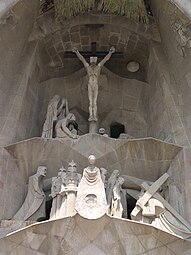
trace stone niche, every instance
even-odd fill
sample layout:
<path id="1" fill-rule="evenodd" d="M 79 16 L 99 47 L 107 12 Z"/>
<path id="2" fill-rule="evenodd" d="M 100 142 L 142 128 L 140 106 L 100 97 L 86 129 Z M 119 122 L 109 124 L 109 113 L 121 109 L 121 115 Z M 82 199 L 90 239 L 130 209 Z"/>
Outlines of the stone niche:
<path id="1" fill-rule="evenodd" d="M 5 147 L 1 152 L 2 158 L 2 162 L 8 162 L 8 164 L 4 164 L 4 170 L 7 174 L 7 177 L 3 176 L 1 185 L 4 196 L 1 197 L 1 204 L 5 206 L 1 213 L 1 220 L 0 237 L 4 237 L 0 240 L 0 251 L 4 254 L 10 254 L 10 252 L 22 254 L 48 254 L 49 250 L 53 254 L 77 254 L 88 255 L 94 252 L 101 255 L 112 254 L 131 254 L 135 255 L 142 254 L 146 255 L 155 252 L 155 254 L 176 254 L 187 255 L 191 251 L 191 247 L 189 242 L 148 225 L 125 219 L 119 219 L 107 215 L 95 220 L 84 219 L 78 214 L 72 217 L 65 218 L 36 223 L 30 222 L 9 221 L 22 204 L 26 193 L 26 186 L 29 176 L 33 175 L 39 165 L 46 165 L 48 170 L 45 182 L 49 181 L 51 177 L 55 176 L 61 166 L 66 167 L 73 159 L 77 165 L 77 172 L 82 174 L 82 170 L 87 166 L 87 156 L 91 153 L 96 155 L 98 168 L 103 167 L 108 170 L 108 176 L 113 170 L 118 169 L 125 180 L 124 187 L 128 187 L 128 191 L 139 193 L 139 187 L 124 176 L 132 176 L 152 182 L 155 182 L 162 174 L 167 173 L 171 176 L 170 185 L 177 188 L 171 188 L 168 193 L 169 201 L 178 212 L 183 216 L 189 215 L 189 207 L 185 203 L 184 192 L 185 190 L 184 183 L 188 191 L 188 183 L 184 181 L 186 169 L 189 168 L 188 159 L 191 154 L 190 150 L 174 144 L 170 144 L 153 138 L 137 139 L 128 140 L 126 139 L 114 139 L 94 134 L 87 134 L 74 141 L 69 138 L 64 140 L 54 139 L 35 138 Z M 176 203 L 174 190 L 180 190 L 179 199 L 179 204 Z M 184 209 L 182 212 L 180 204 L 185 204 Z M 181 171 L 181 175 L 176 174 Z M 10 197 L 10 188 L 12 191 Z"/>
<path id="2" fill-rule="evenodd" d="M 81 137 L 75 141 L 70 139 L 61 140 L 53 139 L 34 138 L 23 142 L 8 146 L 3 151 L 2 162 L 9 162 L 2 170 L 7 172 L 7 176 L 2 175 L 2 189 L 4 196 L 1 197 L 1 203 L 4 209 L 1 212 L 0 219 L 9 219 L 13 216 L 23 203 L 26 192 L 26 186 L 29 176 L 33 175 L 39 165 L 44 165 L 48 168 L 46 180 L 57 175 L 59 169 L 62 165 L 66 168 L 73 159 L 77 166 L 77 172 L 82 174 L 82 171 L 87 164 L 87 158 L 90 152 L 96 156 L 98 167 L 103 167 L 108 170 L 108 176 L 116 169 L 120 170 L 120 175 L 136 176 L 138 178 L 154 182 L 164 173 L 170 171 L 172 178 L 172 184 L 178 187 L 181 193 L 184 194 L 184 177 L 183 176 L 187 168 L 186 162 L 182 157 L 184 152 L 182 147 L 150 138 L 134 140 L 118 139 L 113 139 L 94 134 L 88 134 Z M 125 179 L 124 185 L 130 189 L 139 190 L 139 187 Z M 184 207 L 183 213 L 178 206 L 174 206 L 183 216 L 187 214 L 189 210 L 189 205 Z M 179 203 L 184 204 L 185 200 L 183 195 Z M 169 193 L 170 198 L 173 202 L 173 193 Z M 182 175 L 178 177 L 177 171 L 182 171 Z M 190 150 L 186 153 L 189 157 Z M 176 165 L 176 171 L 174 169 L 173 165 Z M 12 191 L 10 197 L 10 186 Z M 10 200 L 10 204 L 5 202 Z"/>
<path id="3" fill-rule="evenodd" d="M 144 117 L 141 96 L 148 85 L 144 82 L 132 79 L 123 78 L 113 73 L 106 68 L 104 68 L 100 78 L 98 100 L 99 127 L 104 127 L 106 131 L 110 136 L 110 127 L 115 121 L 125 126 L 125 132 L 134 137 L 145 137 L 147 134 L 147 123 Z M 82 135 L 88 133 L 88 109 L 89 105 L 88 96 L 88 89 L 87 87 L 88 81 L 86 73 L 84 69 L 79 71 L 68 77 L 56 78 L 48 80 L 39 84 L 39 93 L 40 97 L 39 102 L 39 107 L 40 111 L 39 118 L 39 127 L 42 127 L 44 121 L 48 103 L 52 97 L 56 94 L 66 98 L 69 103 L 69 110 L 76 115 L 79 130 L 79 134 Z"/>

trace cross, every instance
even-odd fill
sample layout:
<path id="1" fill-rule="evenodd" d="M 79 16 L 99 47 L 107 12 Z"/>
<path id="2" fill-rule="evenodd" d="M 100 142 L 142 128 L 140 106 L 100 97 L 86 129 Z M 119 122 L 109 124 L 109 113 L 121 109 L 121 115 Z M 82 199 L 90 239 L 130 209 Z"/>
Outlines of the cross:
<path id="1" fill-rule="evenodd" d="M 94 57 L 103 58 L 108 54 L 108 50 L 107 52 L 103 51 L 97 51 L 97 46 L 96 42 L 92 42 L 91 45 L 91 51 L 80 51 L 80 52 L 83 56 L 83 57 L 87 58 Z M 76 58 L 76 54 L 71 51 L 65 51 L 64 56 L 66 58 Z M 112 58 L 122 58 L 123 56 L 123 52 L 115 52 L 114 54 L 113 52 Z"/>
<path id="2" fill-rule="evenodd" d="M 148 183 L 143 180 L 134 177 L 128 176 L 126 176 L 127 180 L 129 180 L 131 181 L 145 190 L 145 192 L 143 196 L 139 199 L 138 200 L 140 205 L 144 206 L 148 201 L 151 197 L 153 197 L 160 201 L 169 212 L 176 218 L 187 228 L 191 231 L 191 227 L 189 223 L 172 207 L 157 191 L 164 182 L 168 179 L 169 175 L 166 173 L 165 173 L 156 181 L 150 185 L 148 185 Z M 132 216 L 136 216 L 139 212 L 141 209 L 141 207 L 135 207 L 131 213 Z"/>

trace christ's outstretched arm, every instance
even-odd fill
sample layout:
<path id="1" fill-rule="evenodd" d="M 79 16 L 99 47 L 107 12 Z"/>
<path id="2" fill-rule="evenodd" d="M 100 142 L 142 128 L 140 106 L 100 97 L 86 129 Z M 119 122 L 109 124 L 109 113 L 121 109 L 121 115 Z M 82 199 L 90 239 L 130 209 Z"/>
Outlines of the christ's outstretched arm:
<path id="1" fill-rule="evenodd" d="M 89 66 L 88 61 L 87 63 L 84 57 L 83 57 L 77 49 L 78 48 L 73 48 L 72 51 L 76 54 L 79 59 L 83 64 L 86 68 L 87 67 Z"/>
<path id="2" fill-rule="evenodd" d="M 104 58 L 98 65 L 99 67 L 103 67 L 104 64 L 110 59 L 112 55 L 115 51 L 115 48 L 112 46 L 109 51 L 109 52 Z"/>

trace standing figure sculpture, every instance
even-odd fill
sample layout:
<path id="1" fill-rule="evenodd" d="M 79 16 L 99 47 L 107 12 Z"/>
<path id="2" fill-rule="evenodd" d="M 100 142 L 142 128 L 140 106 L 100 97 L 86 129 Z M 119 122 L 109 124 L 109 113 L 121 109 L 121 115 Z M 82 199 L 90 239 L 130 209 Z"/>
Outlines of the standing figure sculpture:
<path id="1" fill-rule="evenodd" d="M 55 95 L 50 101 L 48 105 L 48 106 L 45 123 L 44 122 L 42 136 L 44 138 L 53 138 L 54 134 L 54 126 L 56 122 L 59 115 L 62 115 L 62 118 L 66 117 L 68 115 L 69 111 L 68 107 L 68 103 L 67 99 L 63 98 L 60 103 L 60 97 L 57 95 Z"/>
<path id="2" fill-rule="evenodd" d="M 90 219 L 96 219 L 102 217 L 107 211 L 106 195 L 105 194 L 104 184 L 102 180 L 100 170 L 99 168 L 95 166 L 95 163 L 96 159 L 94 155 L 90 155 L 88 158 L 89 162 L 89 166 L 85 168 L 83 172 L 83 176 L 79 184 L 78 189 L 76 203 L 75 209 L 82 217 Z"/>
<path id="3" fill-rule="evenodd" d="M 47 168 L 44 166 L 39 166 L 37 170 L 36 174 L 33 175 L 29 177 L 28 190 L 28 191 L 27 195 L 23 204 L 16 214 L 14 215 L 13 219 L 15 220 L 19 220 L 23 221 L 28 220 L 38 220 L 36 219 L 45 217 L 45 194 L 43 190 L 43 178 L 46 176 L 47 172 Z"/>
<path id="4" fill-rule="evenodd" d="M 66 182 L 62 184 L 60 194 L 63 196 L 64 202 L 61 207 L 60 213 L 61 217 L 65 217 L 72 216 L 76 213 L 75 209 L 76 197 L 78 184 L 80 179 L 81 179 L 81 175 L 77 173 L 77 170 L 76 165 L 73 160 L 71 161 L 73 162 L 69 163 L 68 169 L 66 173 L 65 179 L 64 182 Z"/>
<path id="5" fill-rule="evenodd" d="M 106 193 L 107 203 L 110 208 L 110 206 L 112 201 L 113 189 L 116 183 L 116 181 L 119 176 L 119 170 L 114 170 L 108 180 L 106 188 Z"/>
<path id="6" fill-rule="evenodd" d="M 113 188 L 112 200 L 111 205 L 111 214 L 112 216 L 121 218 L 123 213 L 123 210 L 122 199 L 121 199 L 123 194 L 122 191 L 122 185 L 124 182 L 124 178 L 120 177 L 117 178 L 119 179 L 117 179 L 115 184 Z"/>
<path id="7" fill-rule="evenodd" d="M 53 198 L 52 206 L 50 214 L 50 219 L 56 219 L 60 217 L 60 211 L 62 203 L 62 197 L 60 193 L 61 189 L 63 176 L 65 176 L 66 172 L 66 171 L 62 166 L 59 170 L 58 174 L 57 176 L 52 178 L 52 182 L 51 193 L 49 196 Z"/>
<path id="8" fill-rule="evenodd" d="M 73 52 L 76 53 L 76 54 L 79 59 L 83 64 L 85 67 L 87 71 L 88 77 L 88 87 L 89 107 L 89 121 L 97 121 L 97 105 L 98 89 L 98 85 L 100 74 L 101 69 L 106 62 L 110 59 L 112 55 L 115 51 L 115 47 L 111 47 L 108 54 L 105 57 L 102 61 L 97 64 L 97 57 L 90 57 L 90 65 L 75 47 L 74 49 L 73 47 Z"/>

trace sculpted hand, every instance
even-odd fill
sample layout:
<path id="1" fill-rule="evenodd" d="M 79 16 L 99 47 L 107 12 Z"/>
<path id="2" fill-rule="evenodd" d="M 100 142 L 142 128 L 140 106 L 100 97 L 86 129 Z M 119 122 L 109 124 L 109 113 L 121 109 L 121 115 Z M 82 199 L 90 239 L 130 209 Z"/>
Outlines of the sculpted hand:
<path id="1" fill-rule="evenodd" d="M 76 53 L 78 50 L 75 46 L 72 50 L 72 52 Z"/>
<path id="2" fill-rule="evenodd" d="M 113 53 L 115 52 L 115 48 L 113 46 L 110 48 L 110 52 Z"/>
<path id="3" fill-rule="evenodd" d="M 72 137 L 73 139 L 77 139 L 79 136 L 75 134 L 73 134 Z"/>

